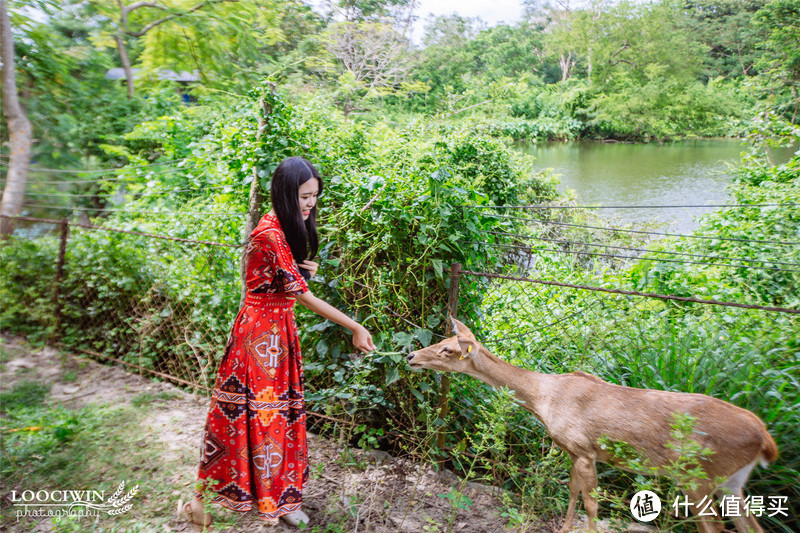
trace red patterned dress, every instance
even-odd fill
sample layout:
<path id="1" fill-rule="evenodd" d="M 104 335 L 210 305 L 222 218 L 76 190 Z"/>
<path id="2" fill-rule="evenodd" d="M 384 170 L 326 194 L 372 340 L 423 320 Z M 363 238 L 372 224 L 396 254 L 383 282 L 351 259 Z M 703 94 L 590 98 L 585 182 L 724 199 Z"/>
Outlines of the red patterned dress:
<path id="1" fill-rule="evenodd" d="M 303 366 L 294 314 L 294 297 L 309 290 L 298 270 L 277 218 L 267 213 L 251 234 L 247 252 L 247 293 L 244 305 L 236 318 L 215 383 L 204 433 L 202 454 L 198 477 L 210 500 L 236 511 L 248 511 L 255 508 L 263 519 L 273 519 L 300 508 L 303 489 L 308 478 L 308 463 L 305 419 Z"/>

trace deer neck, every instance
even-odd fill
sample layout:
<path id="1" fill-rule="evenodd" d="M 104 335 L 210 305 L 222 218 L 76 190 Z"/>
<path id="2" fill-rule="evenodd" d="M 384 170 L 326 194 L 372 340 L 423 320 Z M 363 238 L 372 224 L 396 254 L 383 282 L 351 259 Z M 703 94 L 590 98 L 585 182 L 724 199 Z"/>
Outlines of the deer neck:
<path id="1" fill-rule="evenodd" d="M 473 359 L 473 368 L 467 374 L 486 383 L 495 388 L 508 387 L 520 402 L 522 407 L 532 412 L 541 419 L 536 406 L 540 403 L 542 393 L 541 389 L 542 381 L 547 376 L 523 369 L 510 364 L 502 360 L 481 346 Z"/>

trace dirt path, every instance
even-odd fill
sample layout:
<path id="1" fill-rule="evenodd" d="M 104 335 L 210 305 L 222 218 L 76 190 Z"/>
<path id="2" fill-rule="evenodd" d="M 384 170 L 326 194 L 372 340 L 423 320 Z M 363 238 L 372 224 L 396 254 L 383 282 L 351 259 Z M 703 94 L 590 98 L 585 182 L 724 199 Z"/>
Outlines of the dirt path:
<path id="1" fill-rule="evenodd" d="M 208 403 L 207 397 L 188 393 L 174 386 L 131 373 L 122 367 L 101 364 L 85 357 L 61 352 L 51 347 L 33 348 L 20 337 L 1 335 L 0 343 L 3 353 L 2 390 L 8 390 L 21 380 L 33 380 L 52 384 L 44 405 L 78 409 L 107 404 L 132 411 L 146 401 L 150 404 L 125 440 L 147 451 L 158 464 L 131 468 L 139 477 L 138 482 L 159 487 L 161 496 L 138 495 L 129 514 L 120 516 L 112 529 L 119 531 L 189 531 L 189 527 L 173 516 L 176 502 L 191 495 L 199 454 L 199 445 Z M 317 435 L 309 435 L 309 448 L 312 475 L 305 494 L 305 509 L 311 518 L 310 531 L 338 533 L 351 532 L 395 533 L 444 532 L 496 533 L 502 531 L 527 531 L 545 533 L 555 530 L 553 525 L 540 523 L 508 528 L 508 520 L 500 515 L 501 503 L 493 488 L 470 483 L 467 487 L 450 472 L 435 472 L 430 466 L 376 451 L 342 450 L 335 442 Z M 214 505 L 217 531 L 246 532 L 265 530 L 253 514 L 232 513 Z M 67 529 L 46 519 L 25 518 L 17 522 L 7 519 L 9 513 L 5 512 L 0 531 L 76 531 L 81 529 Z M 54 489 L 62 487 L 32 487 L 22 482 L 10 487 L 3 485 L 3 505 L 9 510 L 11 491 Z M 466 495 L 473 504 L 456 510 L 446 496 L 454 490 Z M 113 472 L 114 464 L 104 466 L 100 457 L 100 470 Z M 281 523 L 273 532 L 294 531 Z"/>

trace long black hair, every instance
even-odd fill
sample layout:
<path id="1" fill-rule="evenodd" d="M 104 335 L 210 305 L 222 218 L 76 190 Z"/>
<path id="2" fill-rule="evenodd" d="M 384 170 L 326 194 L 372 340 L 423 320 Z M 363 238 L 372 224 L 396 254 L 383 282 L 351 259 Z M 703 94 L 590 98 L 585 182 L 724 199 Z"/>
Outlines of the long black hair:
<path id="1" fill-rule="evenodd" d="M 307 259 L 313 259 L 318 250 L 318 235 L 316 225 L 316 219 L 317 209 L 315 205 L 307 219 L 303 220 L 299 202 L 299 187 L 312 178 L 317 178 L 319 185 L 319 193 L 322 192 L 323 182 L 317 169 L 307 160 L 299 156 L 295 156 L 284 159 L 275 170 L 272 177 L 271 190 L 271 202 L 284 233 L 295 261 L 299 264 Z M 302 270 L 304 277 L 307 271 Z"/>

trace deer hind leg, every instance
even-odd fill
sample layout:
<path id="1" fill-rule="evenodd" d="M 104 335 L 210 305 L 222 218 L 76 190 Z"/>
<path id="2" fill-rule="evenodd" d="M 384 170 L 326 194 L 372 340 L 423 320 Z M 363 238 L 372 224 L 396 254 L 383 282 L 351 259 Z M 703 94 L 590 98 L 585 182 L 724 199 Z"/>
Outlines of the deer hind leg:
<path id="1" fill-rule="evenodd" d="M 706 507 L 705 503 L 709 502 L 709 499 L 713 499 L 713 491 L 707 486 L 702 486 L 693 491 L 683 490 L 691 504 L 690 509 L 695 518 L 698 529 L 701 533 L 720 533 L 724 528 L 723 522 L 717 514 L 713 515 L 707 513 L 718 512 L 713 505 L 713 501 Z"/>
<path id="2" fill-rule="evenodd" d="M 598 504 L 596 499 L 592 495 L 597 485 L 597 478 L 594 460 L 588 457 L 580 457 L 572 456 L 572 467 L 570 473 L 570 481 L 569 485 L 570 493 L 570 498 L 564 524 L 559 533 L 566 533 L 571 530 L 575 515 L 578 493 L 582 494 L 584 506 L 587 515 L 589 532 L 593 532 L 597 531 L 595 520 L 597 518 Z"/>
<path id="3" fill-rule="evenodd" d="M 754 516 L 750 514 L 743 504 L 744 500 L 743 488 L 746 483 L 750 473 L 755 465 L 754 461 L 733 474 L 720 486 L 717 492 L 720 497 L 724 497 L 728 494 L 731 499 L 726 505 L 726 514 L 733 520 L 737 533 L 764 533 Z"/>
<path id="4" fill-rule="evenodd" d="M 734 511 L 729 515 L 734 524 L 735 528 L 738 533 L 763 533 L 763 530 L 760 526 L 755 517 L 747 512 L 743 505 L 737 503 L 732 510 Z M 744 501 L 743 493 L 740 489 L 737 493 L 732 494 L 739 498 L 738 502 Z"/>

